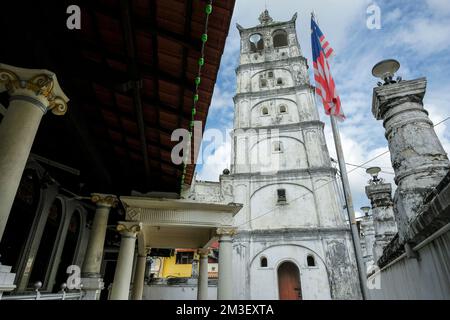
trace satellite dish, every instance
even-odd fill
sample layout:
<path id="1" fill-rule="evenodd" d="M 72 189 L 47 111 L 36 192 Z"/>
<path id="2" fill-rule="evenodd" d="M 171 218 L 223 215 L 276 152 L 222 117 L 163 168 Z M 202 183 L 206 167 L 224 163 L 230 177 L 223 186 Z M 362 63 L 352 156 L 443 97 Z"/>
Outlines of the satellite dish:
<path id="1" fill-rule="evenodd" d="M 380 78 L 386 82 L 383 84 L 387 84 L 396 83 L 396 81 L 392 80 L 395 74 L 399 69 L 400 68 L 400 64 L 397 60 L 391 59 L 387 59 L 389 60 L 384 60 L 378 63 L 373 67 L 372 71 L 372 75 L 375 77 Z"/>
<path id="2" fill-rule="evenodd" d="M 256 45 L 261 39 L 262 38 L 260 34 L 256 33 L 254 34 L 252 34 L 249 39 L 250 41 L 251 42 Z"/>

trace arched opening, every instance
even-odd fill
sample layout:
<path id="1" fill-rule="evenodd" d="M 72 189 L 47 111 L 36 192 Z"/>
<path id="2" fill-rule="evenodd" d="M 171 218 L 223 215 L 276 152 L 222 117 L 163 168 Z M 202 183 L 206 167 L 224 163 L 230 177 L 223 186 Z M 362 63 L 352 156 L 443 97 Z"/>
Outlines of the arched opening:
<path id="1" fill-rule="evenodd" d="M 302 300 L 302 296 L 300 278 L 300 273 L 298 268 L 293 262 L 286 261 L 281 264 L 278 268 L 278 277 L 279 299 L 282 300 Z"/>
<path id="2" fill-rule="evenodd" d="M 35 218 L 40 196 L 40 186 L 39 179 L 35 171 L 31 169 L 25 169 L 12 207 L 0 245 L 1 264 L 12 266 L 12 272 L 16 272 L 22 256 Z"/>
<path id="3" fill-rule="evenodd" d="M 256 34 L 252 34 L 249 38 L 250 46 L 250 50 L 251 52 L 255 52 L 260 51 L 264 49 L 264 41 L 262 35 L 258 33 L 254 33 Z"/>
<path id="4" fill-rule="evenodd" d="M 261 257 L 260 260 L 260 267 L 264 267 L 263 268 L 267 267 L 268 264 L 267 259 L 266 257 Z"/>
<path id="5" fill-rule="evenodd" d="M 57 292 L 60 291 L 62 283 L 66 282 L 68 275 L 66 272 L 68 266 L 74 264 L 75 255 L 79 237 L 80 231 L 81 220 L 81 216 L 79 212 L 75 211 L 72 215 L 69 225 L 60 260 L 53 288 L 53 292 Z"/>
<path id="6" fill-rule="evenodd" d="M 47 273 L 49 272 L 49 268 L 54 247 L 55 247 L 59 228 L 61 223 L 62 215 L 62 205 L 60 200 L 56 199 L 50 208 L 49 213 L 36 256 L 32 269 L 28 284 L 28 288 L 32 288 L 35 282 L 40 281 L 43 283 L 43 288 L 45 288 L 47 284 L 45 282 Z"/>
<path id="7" fill-rule="evenodd" d="M 282 78 L 277 78 L 277 85 L 282 85 L 283 83 L 283 82 Z"/>
<path id="8" fill-rule="evenodd" d="M 263 116 L 264 115 L 268 115 L 269 113 L 269 112 L 267 107 L 263 107 L 261 112 Z"/>
<path id="9" fill-rule="evenodd" d="M 308 255 L 307 258 L 307 265 L 308 267 L 312 267 L 316 266 L 315 259 L 313 255 Z"/>
<path id="10" fill-rule="evenodd" d="M 286 46 L 288 45 L 287 35 L 286 31 L 282 30 L 278 30 L 274 32 L 273 37 L 273 44 L 274 48 Z"/>
<path id="11" fill-rule="evenodd" d="M 286 113 L 287 111 L 287 107 L 284 105 L 280 105 L 279 108 L 279 112 L 282 113 Z"/>

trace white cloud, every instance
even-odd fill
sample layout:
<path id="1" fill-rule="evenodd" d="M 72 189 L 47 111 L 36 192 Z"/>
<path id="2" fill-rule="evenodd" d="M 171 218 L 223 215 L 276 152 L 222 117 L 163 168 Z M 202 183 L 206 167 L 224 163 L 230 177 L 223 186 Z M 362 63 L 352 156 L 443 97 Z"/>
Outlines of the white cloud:
<path id="1" fill-rule="evenodd" d="M 424 56 L 432 54 L 436 54 L 443 51 L 448 51 L 449 49 L 448 45 L 450 41 L 450 24 L 444 20 L 432 20 L 428 18 L 419 18 L 411 20 L 406 26 L 398 28 L 399 31 L 391 37 L 390 45 L 403 45 L 407 46 L 418 54 Z"/>
<path id="2" fill-rule="evenodd" d="M 202 170 L 198 173 L 197 178 L 198 180 L 215 181 L 219 181 L 219 174 L 226 168 L 230 168 L 231 152 L 231 145 L 229 141 L 227 141 L 217 147 L 213 153 L 207 156 L 202 167 Z"/>
<path id="3" fill-rule="evenodd" d="M 426 0 L 427 4 L 432 11 L 436 14 L 439 15 L 443 15 L 450 14 L 450 1 L 446 0 Z"/>

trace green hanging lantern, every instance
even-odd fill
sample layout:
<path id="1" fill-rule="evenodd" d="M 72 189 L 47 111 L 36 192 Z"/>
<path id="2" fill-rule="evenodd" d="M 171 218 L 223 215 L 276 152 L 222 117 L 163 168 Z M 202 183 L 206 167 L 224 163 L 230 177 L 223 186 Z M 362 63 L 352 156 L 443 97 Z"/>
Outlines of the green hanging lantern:
<path id="1" fill-rule="evenodd" d="M 195 103 L 198 102 L 199 98 L 199 96 L 200 95 L 196 94 L 194 96 L 194 101 Z"/>
<path id="2" fill-rule="evenodd" d="M 201 78 L 199 76 L 195 78 L 195 84 L 198 86 L 201 82 Z"/>
<path id="3" fill-rule="evenodd" d="M 192 115 L 193 117 L 196 113 L 196 109 L 194 107 L 192 110 Z"/>
<path id="4" fill-rule="evenodd" d="M 212 6 L 211 4 L 207 4 L 205 7 L 205 11 L 207 15 L 210 15 L 212 12 Z"/>
<path id="5" fill-rule="evenodd" d="M 200 58 L 199 58 L 198 62 L 199 66 L 203 66 L 205 62 L 204 58 L 202 57 Z"/>
<path id="6" fill-rule="evenodd" d="M 208 38 L 208 36 L 205 32 L 203 35 L 202 33 L 201 39 L 203 43 L 207 42 Z"/>

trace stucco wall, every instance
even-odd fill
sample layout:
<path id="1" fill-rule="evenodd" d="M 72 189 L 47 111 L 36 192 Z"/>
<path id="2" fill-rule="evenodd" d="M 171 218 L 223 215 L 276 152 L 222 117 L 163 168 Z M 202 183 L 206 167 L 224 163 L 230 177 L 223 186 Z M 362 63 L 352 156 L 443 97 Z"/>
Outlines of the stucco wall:
<path id="1" fill-rule="evenodd" d="M 380 272 L 369 278 L 370 285 L 374 288 L 369 290 L 371 299 L 446 299 L 450 299 L 450 231 L 418 250 L 419 259 L 409 259 L 405 257 L 390 266 L 389 265 Z"/>

